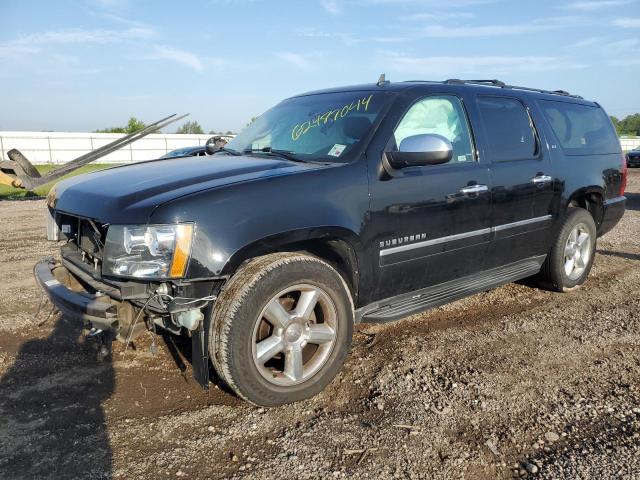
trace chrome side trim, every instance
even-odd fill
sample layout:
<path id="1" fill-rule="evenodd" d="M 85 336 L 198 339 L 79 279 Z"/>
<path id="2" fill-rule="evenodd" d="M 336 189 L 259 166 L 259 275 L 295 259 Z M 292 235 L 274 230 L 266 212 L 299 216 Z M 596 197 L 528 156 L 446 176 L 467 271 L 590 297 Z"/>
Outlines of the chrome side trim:
<path id="1" fill-rule="evenodd" d="M 534 223 L 550 220 L 552 217 L 552 215 L 544 215 L 546 216 L 537 217 L 510 223 L 497 226 L 493 227 L 493 231 L 500 231 L 521 226 L 528 225 Z"/>
<path id="2" fill-rule="evenodd" d="M 546 221 L 552 219 L 552 215 L 547 215 L 519 221 L 488 228 L 447 236 L 415 243 L 411 244 L 407 244 L 380 250 L 380 257 L 394 254 L 443 243 L 486 234 L 535 223 Z"/>
<path id="3" fill-rule="evenodd" d="M 396 253 L 398 253 L 410 250 L 439 244 L 451 241 L 453 241 L 475 236 L 491 233 L 491 227 L 479 230 L 467 232 L 420 242 L 411 244 L 407 244 L 380 250 L 380 256 L 384 256 Z"/>

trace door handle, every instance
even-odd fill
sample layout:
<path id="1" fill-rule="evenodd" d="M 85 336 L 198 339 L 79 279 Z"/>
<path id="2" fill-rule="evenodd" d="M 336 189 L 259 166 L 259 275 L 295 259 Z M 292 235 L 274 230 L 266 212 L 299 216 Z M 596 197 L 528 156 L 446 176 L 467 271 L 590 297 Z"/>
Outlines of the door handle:
<path id="1" fill-rule="evenodd" d="M 531 179 L 531 183 L 538 184 L 542 184 L 549 183 L 553 181 L 552 177 L 548 175 L 538 175 Z"/>
<path id="2" fill-rule="evenodd" d="M 483 185 L 475 184 L 477 185 L 472 185 L 464 187 L 460 189 L 460 193 L 467 195 L 470 194 L 474 194 L 486 192 L 488 191 L 488 187 L 487 185 Z"/>

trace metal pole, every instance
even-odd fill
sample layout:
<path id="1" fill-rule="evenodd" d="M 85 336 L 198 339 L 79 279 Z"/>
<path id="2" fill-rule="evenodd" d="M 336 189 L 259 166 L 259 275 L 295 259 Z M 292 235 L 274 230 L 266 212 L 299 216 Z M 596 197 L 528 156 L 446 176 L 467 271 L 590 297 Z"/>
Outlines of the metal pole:
<path id="1" fill-rule="evenodd" d="M 52 155 L 50 139 L 50 136 L 47 136 L 48 147 L 49 151 L 49 158 L 50 164 L 53 164 Z"/>
<path id="2" fill-rule="evenodd" d="M 5 160 L 4 152 L 3 139 L 2 135 L 0 135 L 0 160 Z"/>

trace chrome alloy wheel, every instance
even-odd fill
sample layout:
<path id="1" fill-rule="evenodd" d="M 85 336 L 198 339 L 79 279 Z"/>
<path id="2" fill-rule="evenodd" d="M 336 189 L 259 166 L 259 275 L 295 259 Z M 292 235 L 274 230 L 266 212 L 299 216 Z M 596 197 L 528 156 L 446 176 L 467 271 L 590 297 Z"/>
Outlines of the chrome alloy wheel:
<path id="1" fill-rule="evenodd" d="M 265 379 L 274 384 L 281 386 L 292 386 L 307 380 L 320 370 L 329 358 L 336 342 L 337 334 L 337 310 L 329 295 L 319 287 L 308 284 L 299 284 L 287 288 L 276 295 L 269 301 L 257 318 L 254 327 L 252 339 L 252 348 L 254 364 Z"/>
<path id="2" fill-rule="evenodd" d="M 578 279 L 583 273 L 590 260 L 592 254 L 591 247 L 590 235 L 586 225 L 581 223 L 573 228 L 570 233 L 565 246 L 564 255 L 564 269 L 566 274 L 569 279 L 574 280 Z"/>

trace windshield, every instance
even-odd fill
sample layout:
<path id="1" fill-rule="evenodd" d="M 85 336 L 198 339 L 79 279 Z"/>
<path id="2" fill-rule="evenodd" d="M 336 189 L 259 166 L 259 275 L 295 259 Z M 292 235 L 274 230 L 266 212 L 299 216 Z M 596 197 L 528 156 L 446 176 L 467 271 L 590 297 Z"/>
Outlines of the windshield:
<path id="1" fill-rule="evenodd" d="M 284 151 L 302 160 L 341 162 L 350 161 L 359 149 L 362 140 L 367 136 L 385 104 L 387 94 L 376 92 L 343 92 L 312 95 L 287 99 L 266 112 L 251 123 L 225 147 L 240 152 L 255 151 Z"/>

